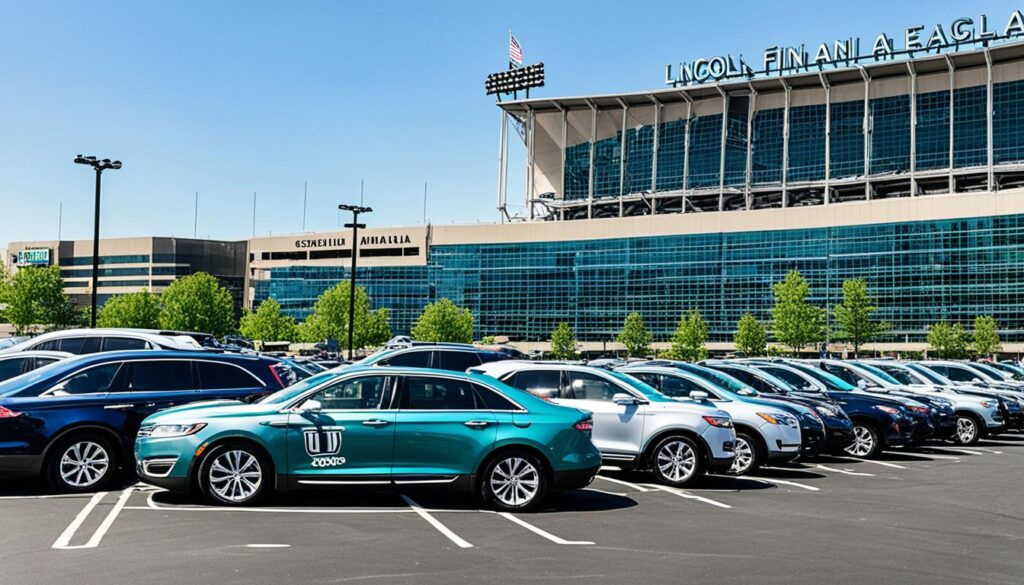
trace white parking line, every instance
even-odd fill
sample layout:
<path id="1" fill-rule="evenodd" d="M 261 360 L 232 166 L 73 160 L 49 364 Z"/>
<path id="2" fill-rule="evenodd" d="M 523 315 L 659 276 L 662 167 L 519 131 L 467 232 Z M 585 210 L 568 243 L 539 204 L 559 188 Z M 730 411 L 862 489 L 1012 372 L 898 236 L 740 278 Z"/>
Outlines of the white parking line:
<path id="1" fill-rule="evenodd" d="M 870 459 L 862 459 L 838 456 L 832 456 L 833 458 L 848 461 L 854 461 L 868 463 L 899 469 L 907 469 L 907 467 L 896 464 L 888 462 Z"/>
<path id="2" fill-rule="evenodd" d="M 607 495 L 623 497 L 629 494 L 622 492 L 615 492 L 597 489 L 592 487 L 583 488 L 583 491 L 595 492 Z"/>
<path id="3" fill-rule="evenodd" d="M 36 499 L 84 499 L 90 497 L 90 494 L 51 494 L 47 495 L 36 495 L 14 496 L 0 496 L 0 500 L 13 500 Z"/>
<path id="4" fill-rule="evenodd" d="M 509 520 L 546 539 L 554 543 L 561 545 L 594 545 L 595 543 L 591 541 L 572 541 L 566 540 L 547 532 L 507 512 L 499 512 L 498 515 Z"/>
<path id="5" fill-rule="evenodd" d="M 474 546 L 460 537 L 431 515 L 431 514 L 421 507 L 413 500 L 404 494 L 400 494 L 402 498 L 417 514 L 454 543 L 461 548 L 470 548 Z"/>
<path id="6" fill-rule="evenodd" d="M 680 490 L 666 486 L 655 484 L 646 484 L 647 487 L 671 493 L 680 497 L 699 501 L 718 507 L 726 509 L 732 509 L 730 505 L 707 498 L 699 496 Z"/>
<path id="7" fill-rule="evenodd" d="M 130 487 L 121 492 L 120 497 L 85 545 L 70 545 L 70 540 L 92 510 L 102 499 L 106 492 L 101 492 L 98 498 L 94 496 L 86 506 L 53 544 L 52 548 L 64 550 L 69 550 L 98 547 L 103 538 L 112 526 L 117 517 L 125 506 L 134 488 Z"/>
<path id="8" fill-rule="evenodd" d="M 830 471 L 853 476 L 872 477 L 876 476 L 873 474 L 860 472 L 856 472 L 851 470 L 847 470 L 834 468 L 819 464 L 816 464 L 815 467 L 826 471 Z"/>
<path id="9" fill-rule="evenodd" d="M 933 449 L 940 450 L 940 452 L 959 453 L 963 453 L 973 455 L 985 455 L 981 451 L 977 451 L 973 450 L 956 447 L 957 448 L 947 447 L 943 447 L 928 447 L 929 449 Z"/>
<path id="10" fill-rule="evenodd" d="M 963 458 L 949 455 L 943 455 L 918 451 L 914 451 L 912 452 L 908 451 L 907 454 L 923 457 L 928 457 L 938 459 L 952 460 L 956 461 L 960 461 Z"/>
<path id="11" fill-rule="evenodd" d="M 609 477 L 600 475 L 596 478 L 628 487 L 629 487 L 638 491 L 643 492 L 651 491 L 650 490 L 640 485 Z"/>
<path id="12" fill-rule="evenodd" d="M 817 487 L 813 486 L 791 481 L 784 480 L 780 480 L 773 478 L 756 477 L 752 476 L 737 476 L 738 479 L 747 479 L 772 484 L 790 486 L 816 492 L 821 490 Z"/>
<path id="13" fill-rule="evenodd" d="M 1001 451 L 978 447 L 979 450 L 982 451 L 994 454 L 1002 454 L 1002 451 Z"/>
<path id="14" fill-rule="evenodd" d="M 256 543 L 244 545 L 248 548 L 268 549 L 283 548 L 289 548 L 292 546 L 288 544 L 263 544 Z"/>

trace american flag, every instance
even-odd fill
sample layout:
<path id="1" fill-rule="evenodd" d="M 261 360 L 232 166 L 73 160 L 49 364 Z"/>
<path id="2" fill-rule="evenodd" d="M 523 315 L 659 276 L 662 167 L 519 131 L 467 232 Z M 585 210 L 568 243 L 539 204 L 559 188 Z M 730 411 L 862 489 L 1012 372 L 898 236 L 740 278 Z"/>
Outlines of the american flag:
<path id="1" fill-rule="evenodd" d="M 510 32 L 509 37 L 509 60 L 516 65 L 522 65 L 523 61 L 523 54 L 521 46 L 514 36 Z"/>

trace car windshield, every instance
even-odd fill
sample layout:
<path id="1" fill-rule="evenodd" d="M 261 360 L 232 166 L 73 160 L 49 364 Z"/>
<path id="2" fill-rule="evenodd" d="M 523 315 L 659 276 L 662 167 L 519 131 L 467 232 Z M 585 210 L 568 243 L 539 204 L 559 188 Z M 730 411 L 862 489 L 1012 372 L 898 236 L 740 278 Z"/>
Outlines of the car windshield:
<path id="1" fill-rule="evenodd" d="M 974 369 L 988 375 L 993 381 L 1005 381 L 1008 375 L 986 364 L 978 363 L 973 363 L 969 365 Z"/>
<path id="2" fill-rule="evenodd" d="M 697 375 L 709 381 L 726 390 L 736 393 L 742 393 L 747 396 L 759 394 L 754 388 L 744 383 L 732 376 L 718 371 L 706 368 L 691 367 L 679 368 Z"/>
<path id="3" fill-rule="evenodd" d="M 82 360 L 88 358 L 88 356 L 73 356 L 73 357 L 58 361 L 49 364 L 12 378 L 0 383 L 0 396 L 14 393 L 19 391 L 32 384 L 49 377 L 59 375 L 64 372 L 69 371 L 77 367 L 78 363 Z"/>
<path id="4" fill-rule="evenodd" d="M 955 383 L 926 367 L 918 364 L 910 363 L 912 364 L 907 364 L 907 367 L 923 376 L 931 382 L 940 385 L 952 385 Z"/>
<path id="5" fill-rule="evenodd" d="M 912 383 L 910 382 L 902 382 L 879 368 L 863 362 L 856 362 L 855 365 L 860 368 L 876 376 L 885 382 L 895 385 L 899 385 L 903 383 Z"/>
<path id="6" fill-rule="evenodd" d="M 834 375 L 819 369 L 802 364 L 794 363 L 789 363 L 790 366 L 800 371 L 813 377 L 825 385 L 828 390 L 833 391 L 851 391 L 856 388 Z"/>
<path id="7" fill-rule="evenodd" d="M 278 404 L 287 402 L 300 394 L 317 386 L 324 382 L 337 376 L 338 372 L 324 372 L 307 378 L 269 395 L 258 401 L 258 403 L 265 404 Z"/>
<path id="8" fill-rule="evenodd" d="M 877 366 L 881 370 L 901 383 L 909 385 L 914 384 L 920 384 L 921 382 L 913 373 L 901 365 L 886 364 Z"/>
<path id="9" fill-rule="evenodd" d="M 651 386 L 631 376 L 617 372 L 608 370 L 607 373 L 639 392 L 646 398 L 653 401 L 663 401 L 672 399 L 659 392 Z"/>

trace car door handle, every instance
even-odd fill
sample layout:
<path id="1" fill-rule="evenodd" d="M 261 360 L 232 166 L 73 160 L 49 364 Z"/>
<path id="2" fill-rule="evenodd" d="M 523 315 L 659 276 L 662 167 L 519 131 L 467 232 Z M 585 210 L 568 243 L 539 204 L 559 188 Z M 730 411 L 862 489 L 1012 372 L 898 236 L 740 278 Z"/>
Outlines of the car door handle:
<path id="1" fill-rule="evenodd" d="M 487 421 L 475 420 L 471 420 L 473 421 L 468 421 L 464 423 L 465 426 L 473 428 L 482 428 L 488 426 L 490 423 Z"/>
<path id="2" fill-rule="evenodd" d="M 135 408 L 136 404 L 129 404 L 125 403 L 123 404 L 116 404 L 106 405 L 102 408 L 110 410 L 125 410 Z"/>
<path id="3" fill-rule="evenodd" d="M 300 425 L 291 423 L 287 421 L 263 421 L 258 424 L 263 426 L 267 426 L 277 428 L 287 428 L 293 426 L 302 426 Z"/>
<path id="4" fill-rule="evenodd" d="M 376 427 L 380 427 L 389 424 L 388 421 L 377 419 L 370 419 L 368 420 L 362 421 L 362 424 L 366 426 Z"/>

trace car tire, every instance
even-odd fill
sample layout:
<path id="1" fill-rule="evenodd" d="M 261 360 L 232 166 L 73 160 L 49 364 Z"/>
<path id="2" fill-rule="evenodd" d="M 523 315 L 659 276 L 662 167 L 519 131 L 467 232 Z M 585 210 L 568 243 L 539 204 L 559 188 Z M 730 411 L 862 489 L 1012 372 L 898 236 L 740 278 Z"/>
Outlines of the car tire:
<path id="1" fill-rule="evenodd" d="M 956 444 L 968 446 L 976 443 L 980 440 L 983 428 L 979 420 L 974 415 L 968 414 L 958 414 L 956 433 L 954 437 Z"/>
<path id="2" fill-rule="evenodd" d="M 199 468 L 198 484 L 203 494 L 210 502 L 224 506 L 241 506 L 256 504 L 272 489 L 273 473 L 272 466 L 260 450 L 247 443 L 232 442 L 216 446 L 208 451 Z"/>
<path id="3" fill-rule="evenodd" d="M 735 475 L 745 475 L 757 470 L 764 462 L 765 456 L 760 443 L 756 438 L 749 434 L 744 432 L 738 432 L 736 436 L 735 453 L 735 458 L 732 467 L 730 467 L 730 474 Z"/>
<path id="4" fill-rule="evenodd" d="M 487 506 L 503 511 L 524 511 L 534 509 L 540 505 L 547 495 L 548 483 L 544 466 L 538 458 L 531 454 L 523 451 L 506 451 L 489 461 L 485 467 L 480 483 L 481 494 Z"/>
<path id="5" fill-rule="evenodd" d="M 62 492 L 89 492 L 100 491 L 110 484 L 116 474 L 119 464 L 118 453 L 110 440 L 102 435 L 95 433 L 80 433 L 60 440 L 52 449 L 46 472 L 49 484 L 56 490 Z"/>
<path id="6" fill-rule="evenodd" d="M 843 450 L 848 454 L 856 457 L 865 458 L 872 458 L 878 454 L 882 449 L 884 445 L 880 435 L 873 426 L 862 423 L 854 423 L 853 428 L 854 437 L 852 443 Z"/>
<path id="7" fill-rule="evenodd" d="M 672 435 L 659 441 L 652 451 L 650 461 L 652 469 L 659 483 L 675 487 L 683 487 L 705 474 L 705 454 L 695 441 L 683 435 Z"/>

